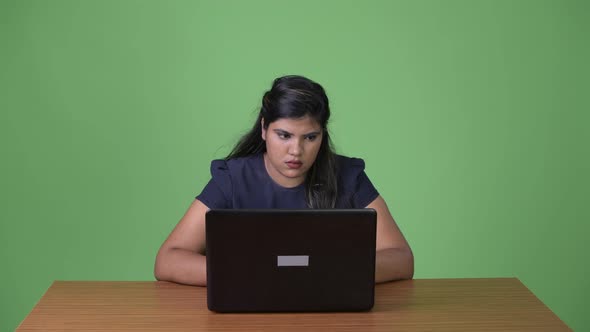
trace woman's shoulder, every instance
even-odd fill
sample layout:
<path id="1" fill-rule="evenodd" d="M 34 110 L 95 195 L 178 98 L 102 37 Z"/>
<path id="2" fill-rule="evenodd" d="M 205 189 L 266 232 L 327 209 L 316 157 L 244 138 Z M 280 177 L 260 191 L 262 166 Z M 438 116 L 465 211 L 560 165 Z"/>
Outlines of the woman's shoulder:
<path id="1" fill-rule="evenodd" d="M 350 157 L 342 155 L 336 155 L 336 164 L 339 172 L 347 172 L 351 171 L 355 172 L 364 171 L 365 167 L 365 163 L 363 159 L 354 157 Z"/>
<path id="2" fill-rule="evenodd" d="M 339 185 L 340 191 L 345 197 L 347 194 L 351 195 L 352 206 L 359 207 L 365 207 L 376 198 L 379 194 L 365 172 L 365 161 L 360 158 L 342 156 L 338 155 L 337 158 Z"/>
<path id="3" fill-rule="evenodd" d="M 364 176 L 365 172 L 365 163 L 363 159 L 354 157 L 350 157 L 341 155 L 336 155 L 336 164 L 337 172 L 340 184 L 346 188 L 351 187 L 355 187 L 358 180 Z"/>
<path id="4" fill-rule="evenodd" d="M 241 169 L 245 168 L 256 167 L 258 159 L 262 156 L 258 154 L 248 156 L 228 159 L 216 159 L 211 161 L 211 173 L 214 175 L 219 172 L 235 172 Z"/>

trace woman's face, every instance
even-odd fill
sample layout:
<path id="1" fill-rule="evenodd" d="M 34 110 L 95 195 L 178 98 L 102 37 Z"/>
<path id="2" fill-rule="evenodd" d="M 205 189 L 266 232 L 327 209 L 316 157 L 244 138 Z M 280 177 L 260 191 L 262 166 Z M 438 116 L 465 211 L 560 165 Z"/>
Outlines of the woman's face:
<path id="1" fill-rule="evenodd" d="M 304 182 L 306 174 L 313 164 L 320 148 L 322 140 L 322 129 L 319 123 L 308 115 L 301 118 L 295 119 L 283 118 L 270 123 L 267 129 L 264 129 L 264 122 L 262 122 L 262 137 L 265 141 L 267 151 L 264 156 L 265 165 L 268 173 L 275 182 L 284 187 L 294 187 Z"/>

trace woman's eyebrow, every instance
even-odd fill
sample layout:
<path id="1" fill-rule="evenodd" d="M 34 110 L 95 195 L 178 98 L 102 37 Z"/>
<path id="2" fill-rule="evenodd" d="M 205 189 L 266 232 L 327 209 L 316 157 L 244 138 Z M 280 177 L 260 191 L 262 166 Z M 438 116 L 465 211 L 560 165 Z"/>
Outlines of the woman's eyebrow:
<path id="1" fill-rule="evenodd" d="M 273 131 L 280 134 L 293 135 L 293 134 L 285 130 L 281 129 L 274 129 Z"/>
<path id="2" fill-rule="evenodd" d="M 282 129 L 274 129 L 273 131 L 280 134 L 289 135 L 293 136 L 294 134 Z M 302 135 L 303 137 L 307 137 L 315 135 L 317 136 L 317 135 L 321 134 L 321 131 L 316 131 L 308 133 Z"/>

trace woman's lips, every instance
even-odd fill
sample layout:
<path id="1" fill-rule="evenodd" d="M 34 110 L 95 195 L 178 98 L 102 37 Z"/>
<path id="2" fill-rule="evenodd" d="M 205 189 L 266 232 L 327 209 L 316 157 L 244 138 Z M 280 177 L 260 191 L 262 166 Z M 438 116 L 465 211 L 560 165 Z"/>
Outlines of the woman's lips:
<path id="1" fill-rule="evenodd" d="M 291 162 L 286 162 L 287 166 L 291 169 L 298 169 L 302 166 L 302 162 L 298 161 L 289 161 Z"/>

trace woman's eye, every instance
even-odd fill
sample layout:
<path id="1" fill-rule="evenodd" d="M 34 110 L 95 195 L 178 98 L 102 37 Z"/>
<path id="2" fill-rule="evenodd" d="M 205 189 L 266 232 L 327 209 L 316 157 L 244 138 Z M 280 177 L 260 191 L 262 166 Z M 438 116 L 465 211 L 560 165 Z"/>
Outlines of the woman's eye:
<path id="1" fill-rule="evenodd" d="M 287 139 L 291 137 L 290 136 L 289 134 L 282 133 L 278 133 L 279 138 L 283 139 Z"/>
<path id="2" fill-rule="evenodd" d="M 312 135 L 305 137 L 310 141 L 314 141 L 317 137 L 316 135 Z"/>

